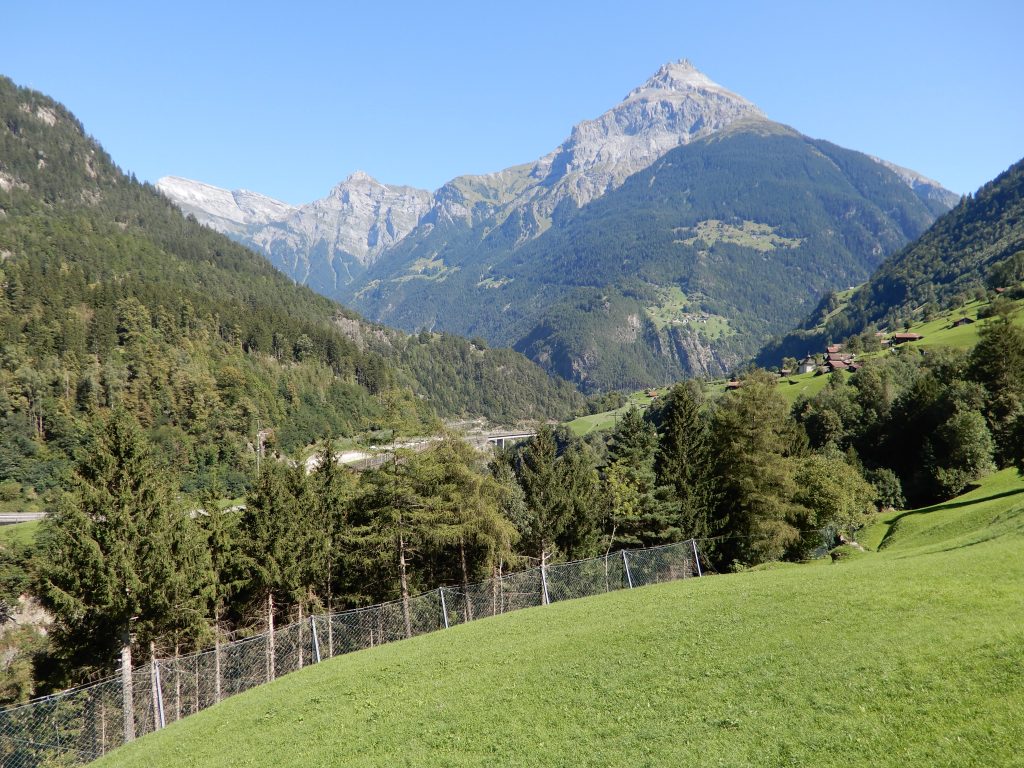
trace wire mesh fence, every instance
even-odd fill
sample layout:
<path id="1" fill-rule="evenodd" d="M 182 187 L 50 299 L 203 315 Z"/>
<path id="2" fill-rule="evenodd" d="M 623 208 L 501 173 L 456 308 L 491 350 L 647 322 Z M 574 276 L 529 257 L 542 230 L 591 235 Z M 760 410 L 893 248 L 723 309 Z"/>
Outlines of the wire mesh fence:
<path id="1" fill-rule="evenodd" d="M 200 653 L 154 660 L 131 671 L 130 682 L 119 676 L 0 711 L 0 766 L 7 768 L 44 768 L 82 765 L 98 758 L 129 740 L 150 733 L 239 693 L 324 659 L 519 609 L 700 575 L 697 543 L 691 540 L 647 549 L 623 550 L 596 558 L 544 566 L 497 576 L 468 586 L 446 586 L 411 598 L 325 615 L 314 615 L 271 632 L 221 645 Z"/>

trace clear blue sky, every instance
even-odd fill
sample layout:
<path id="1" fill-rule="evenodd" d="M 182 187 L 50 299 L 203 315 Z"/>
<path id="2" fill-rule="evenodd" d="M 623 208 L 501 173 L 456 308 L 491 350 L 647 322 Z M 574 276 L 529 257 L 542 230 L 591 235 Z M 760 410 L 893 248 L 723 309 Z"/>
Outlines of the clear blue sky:
<path id="1" fill-rule="evenodd" d="M 151 182 L 163 175 L 181 175 L 228 188 L 248 188 L 297 204 L 318 198 L 357 168 L 385 181 L 434 189 L 455 175 L 493 171 L 537 158 L 559 145 L 575 122 L 602 114 L 669 59 L 689 58 L 711 78 L 759 105 L 770 117 L 807 133 L 914 168 L 958 192 L 972 191 L 1024 155 L 1024 5 L 1017 0 L 737 2 L 718 0 L 659 2 L 533 2 L 257 2 L 19 2 L 8 1 L 0 14 L 0 72 L 65 102 L 122 167 Z"/>

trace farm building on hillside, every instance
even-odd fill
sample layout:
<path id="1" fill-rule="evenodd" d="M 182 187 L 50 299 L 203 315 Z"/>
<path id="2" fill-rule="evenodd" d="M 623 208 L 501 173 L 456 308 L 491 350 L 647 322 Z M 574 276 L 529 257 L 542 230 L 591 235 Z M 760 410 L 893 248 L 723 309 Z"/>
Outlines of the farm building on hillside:
<path id="1" fill-rule="evenodd" d="M 907 332 L 893 334 L 890 341 L 894 344 L 900 344 L 920 340 L 924 338 L 922 334 Z"/>

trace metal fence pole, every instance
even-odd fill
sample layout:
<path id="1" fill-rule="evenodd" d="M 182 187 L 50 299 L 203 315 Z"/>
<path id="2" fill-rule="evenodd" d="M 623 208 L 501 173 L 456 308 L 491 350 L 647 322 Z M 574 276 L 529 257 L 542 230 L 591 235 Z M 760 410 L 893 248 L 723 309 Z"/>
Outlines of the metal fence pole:
<path id="1" fill-rule="evenodd" d="M 698 577 L 702 577 L 702 572 L 700 564 L 698 552 L 695 539 L 691 539 L 691 542 L 694 554 L 695 561 L 697 572 Z"/>
<path id="2" fill-rule="evenodd" d="M 166 727 L 166 721 L 164 704 L 163 700 L 161 679 L 159 663 L 154 657 L 153 662 L 154 688 L 156 694 L 154 712 L 155 718 L 159 724 L 159 728 L 162 729 Z M 176 678 L 180 673 L 180 669 L 176 671 Z"/>
<path id="3" fill-rule="evenodd" d="M 633 589 L 634 587 L 628 563 L 626 550 L 621 550 L 622 558 L 625 572 L 629 589 Z"/>
<path id="4" fill-rule="evenodd" d="M 541 566 L 542 592 L 542 604 L 546 605 L 550 604 L 550 599 L 548 589 L 546 571 L 546 553 L 542 553 Z"/>
<path id="5" fill-rule="evenodd" d="M 311 630 L 313 646 L 313 650 L 315 663 L 320 663 L 321 657 L 315 621 L 315 617 L 311 615 L 310 618 Z"/>
<path id="6" fill-rule="evenodd" d="M 441 610 L 445 629 L 449 629 L 449 621 L 447 616 L 446 603 L 443 588 L 439 587 L 438 590 L 440 598 L 441 606 Z"/>
<path id="7" fill-rule="evenodd" d="M 122 710 L 125 743 L 134 741 L 136 735 L 135 728 L 133 685 L 131 655 L 131 639 L 130 634 L 126 629 L 122 638 L 121 665 Z"/>

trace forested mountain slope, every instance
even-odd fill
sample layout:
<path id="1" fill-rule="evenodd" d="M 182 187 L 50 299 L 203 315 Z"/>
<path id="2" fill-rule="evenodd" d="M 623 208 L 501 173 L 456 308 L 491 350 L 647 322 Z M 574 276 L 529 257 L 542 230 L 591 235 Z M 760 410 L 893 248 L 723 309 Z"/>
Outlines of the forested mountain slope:
<path id="1" fill-rule="evenodd" d="M 769 345 L 757 357 L 763 365 L 776 365 L 783 355 L 800 355 L 826 341 L 838 341 L 872 327 L 895 328 L 912 319 L 919 319 L 934 311 L 959 304 L 984 288 L 1013 288 L 1024 278 L 1024 164 L 1022 160 L 963 200 L 918 239 L 886 260 L 868 281 L 851 296 L 847 305 L 823 322 L 825 305 L 806 320 L 802 328 Z"/>
<path id="2" fill-rule="evenodd" d="M 352 299 L 366 313 L 405 328 L 439 326 L 514 346 L 555 373 L 594 389 L 663 383 L 687 374 L 719 374 L 753 353 L 764 339 L 806 315 L 827 289 L 862 282 L 883 257 L 922 232 L 934 219 L 934 211 L 892 171 L 865 155 L 801 135 L 789 128 L 759 118 L 740 122 L 678 148 L 582 209 L 565 207 L 553 226 L 530 242 L 517 242 L 522 223 L 511 217 L 494 230 L 466 230 L 460 222 L 437 223 L 425 242 L 411 235 L 368 270 L 363 286 Z M 434 251 L 432 237 L 446 242 L 444 250 Z"/>
<path id="3" fill-rule="evenodd" d="M 0 78 L 0 438 L 0 480 L 13 480 L 28 497 L 56 485 L 94 416 L 118 404 L 133 410 L 162 450 L 161 454 L 200 486 L 215 472 L 237 486 L 260 430 L 272 449 L 291 451 L 329 433 L 344 435 L 372 428 L 423 429 L 440 416 L 485 416 L 501 421 L 564 416 L 582 401 L 569 386 L 552 382 L 541 370 L 510 350 L 491 351 L 454 337 L 427 334 L 412 337 L 364 322 L 357 315 L 282 276 L 260 256 L 185 217 L 154 189 L 125 175 L 65 108 L 48 98 Z"/>

